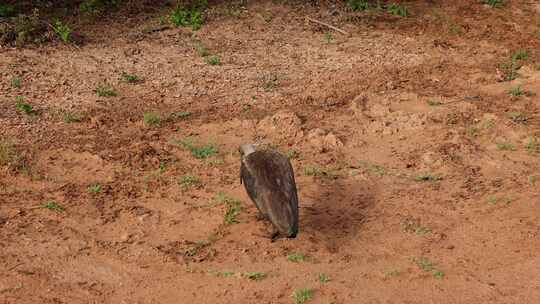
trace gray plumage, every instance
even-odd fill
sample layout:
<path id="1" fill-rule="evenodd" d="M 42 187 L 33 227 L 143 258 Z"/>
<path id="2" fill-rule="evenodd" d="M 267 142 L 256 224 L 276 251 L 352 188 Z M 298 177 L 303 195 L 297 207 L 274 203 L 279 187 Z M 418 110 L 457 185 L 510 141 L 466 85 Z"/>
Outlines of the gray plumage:
<path id="1" fill-rule="evenodd" d="M 254 145 L 248 144 L 240 146 L 241 160 L 240 177 L 250 198 L 255 204 L 263 218 L 269 219 L 275 229 L 271 239 L 274 239 L 280 235 L 290 238 L 294 238 L 298 232 L 298 203 L 297 190 L 292 166 L 289 160 L 286 156 L 274 151 L 268 150 L 263 150 L 257 151 Z"/>

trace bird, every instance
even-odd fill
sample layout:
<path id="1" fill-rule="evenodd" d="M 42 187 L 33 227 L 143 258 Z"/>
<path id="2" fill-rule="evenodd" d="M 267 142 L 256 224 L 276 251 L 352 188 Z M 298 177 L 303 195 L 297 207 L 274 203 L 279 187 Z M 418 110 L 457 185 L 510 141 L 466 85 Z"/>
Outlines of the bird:
<path id="1" fill-rule="evenodd" d="M 241 156 L 240 179 L 240 183 L 243 183 L 248 195 L 259 211 L 258 219 L 265 219 L 270 221 L 274 227 L 270 238 L 273 242 L 280 237 L 295 238 L 298 232 L 298 217 L 299 219 L 297 189 L 294 175 L 294 171 L 288 157 L 276 151 L 265 149 L 257 150 L 257 144 L 248 143 L 240 145 L 239 150 Z"/>

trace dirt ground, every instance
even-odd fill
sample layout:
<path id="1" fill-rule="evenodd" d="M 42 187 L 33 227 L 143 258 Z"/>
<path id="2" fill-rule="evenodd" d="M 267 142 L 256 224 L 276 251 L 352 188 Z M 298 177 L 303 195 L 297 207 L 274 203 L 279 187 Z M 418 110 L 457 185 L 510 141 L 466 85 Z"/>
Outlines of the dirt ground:
<path id="1" fill-rule="evenodd" d="M 78 46 L 55 43 L 17 49 L 5 46 L 1 50 L 0 134 L 5 155 L 12 155 L 0 169 L 0 303 L 294 303 L 293 291 L 312 289 L 311 303 L 540 303 L 540 161 L 536 139 L 540 140 L 540 5 L 534 1 L 508 1 L 499 9 L 474 1 L 406 1 L 411 16 L 402 18 L 383 12 L 352 12 L 341 4 L 293 4 L 265 1 L 211 4 L 203 27 L 195 32 L 188 28 L 159 29 L 159 13 L 119 14 L 99 20 L 71 19 L 71 23 L 85 35 L 86 43 Z M 268 224 L 255 220 L 256 210 L 239 181 L 239 144 L 257 140 L 289 154 L 296 173 L 300 203 L 300 231 L 296 239 L 267 240 Z M 500 67 L 522 49 L 528 54 L 520 57 L 516 80 L 506 81 Z M 350 37 L 305 20 L 306 15 L 349 31 Z M 33 106 L 34 113 L 26 115 L 14 107 L 17 95 Z M 97 96 L 95 89 L 106 81 L 116 90 L 116 96 Z M 201 46 L 222 61 L 216 65 L 207 64 L 200 54 Z M 118 79 L 124 71 L 141 79 L 131 84 Z M 189 147 L 207 144 L 204 156 L 191 153 Z M 513 97 L 508 92 L 519 85 L 523 91 Z M 20 75 L 22 84 L 15 87 L 10 79 Z M 227 223 L 223 217 L 232 212 L 237 218 Z"/>

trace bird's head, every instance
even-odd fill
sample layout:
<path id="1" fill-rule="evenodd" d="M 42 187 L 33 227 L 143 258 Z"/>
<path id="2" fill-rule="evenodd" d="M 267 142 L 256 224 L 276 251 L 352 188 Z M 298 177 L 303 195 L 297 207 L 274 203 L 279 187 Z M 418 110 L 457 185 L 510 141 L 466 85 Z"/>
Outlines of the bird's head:
<path id="1" fill-rule="evenodd" d="M 248 144 L 244 144 L 240 145 L 239 150 L 242 160 L 250 154 L 256 151 L 256 148 L 257 144 L 249 143 Z"/>

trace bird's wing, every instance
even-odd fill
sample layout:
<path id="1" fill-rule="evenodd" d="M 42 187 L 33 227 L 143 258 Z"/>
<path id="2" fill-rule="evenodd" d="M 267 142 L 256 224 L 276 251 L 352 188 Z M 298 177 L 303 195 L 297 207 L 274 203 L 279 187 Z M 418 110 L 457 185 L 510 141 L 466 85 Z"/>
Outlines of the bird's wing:
<path id="1" fill-rule="evenodd" d="M 260 200 L 261 200 L 257 191 L 256 180 L 253 175 L 250 171 L 248 166 L 244 165 L 242 162 L 240 170 L 241 181 L 243 181 L 246 191 L 251 199 L 259 210 L 260 212 L 264 214 L 263 209 L 260 204 Z"/>

